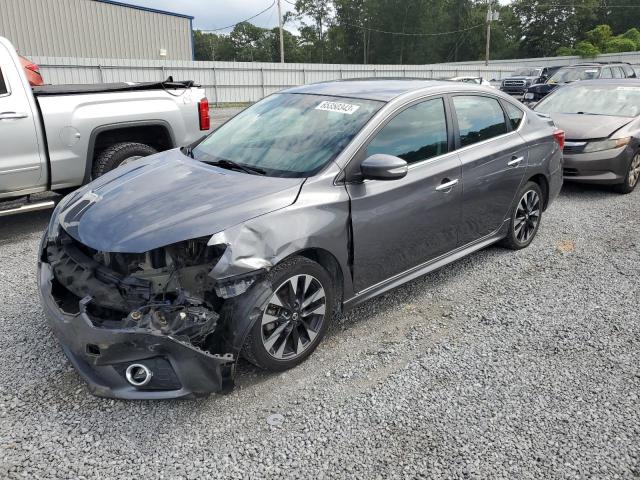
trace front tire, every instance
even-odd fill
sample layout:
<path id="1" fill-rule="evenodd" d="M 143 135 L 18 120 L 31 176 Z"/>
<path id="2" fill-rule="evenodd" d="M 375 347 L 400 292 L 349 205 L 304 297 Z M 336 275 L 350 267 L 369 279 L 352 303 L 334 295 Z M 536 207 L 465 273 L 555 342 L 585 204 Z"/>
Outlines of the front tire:
<path id="1" fill-rule="evenodd" d="M 257 306 L 261 313 L 249 333 L 243 347 L 243 356 L 252 363 L 261 368 L 273 371 L 281 371 L 289 369 L 304 361 L 317 347 L 323 338 L 333 316 L 335 295 L 333 281 L 327 271 L 317 263 L 304 257 L 292 257 L 273 268 L 267 277 L 267 284 L 270 288 L 270 295 L 263 305 Z"/>
<path id="2" fill-rule="evenodd" d="M 614 187 L 617 192 L 622 194 L 626 194 L 630 193 L 634 191 L 640 179 L 640 152 L 636 152 L 633 157 L 630 163 L 629 169 L 623 183 L 618 185 Z"/>
<path id="3" fill-rule="evenodd" d="M 510 219 L 507 236 L 502 242 L 503 246 L 510 249 L 517 250 L 528 247 L 535 237 L 538 231 L 542 217 L 543 201 L 543 195 L 540 187 L 536 182 L 528 181 L 520 190 L 516 197 L 517 203 L 513 206 Z"/>
<path id="4" fill-rule="evenodd" d="M 148 145 L 134 142 L 122 142 L 113 145 L 105 149 L 98 155 L 93 164 L 92 175 L 94 179 L 120 166 L 131 162 L 143 157 L 157 153 L 156 149 Z"/>

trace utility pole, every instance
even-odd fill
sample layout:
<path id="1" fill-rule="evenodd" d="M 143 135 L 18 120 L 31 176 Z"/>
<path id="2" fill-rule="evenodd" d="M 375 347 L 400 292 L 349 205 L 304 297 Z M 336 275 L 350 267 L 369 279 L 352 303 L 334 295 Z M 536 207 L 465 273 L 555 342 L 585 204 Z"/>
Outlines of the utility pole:
<path id="1" fill-rule="evenodd" d="M 280 59 L 281 63 L 284 63 L 284 50 L 283 29 L 282 19 L 281 6 L 281 0 L 278 0 L 278 11 L 279 25 L 280 47 Z"/>
<path id="2" fill-rule="evenodd" d="M 487 13 L 486 20 L 487 29 L 486 30 L 486 38 L 485 61 L 485 65 L 487 66 L 489 65 L 490 51 L 491 26 L 492 21 L 497 21 L 499 18 L 499 11 L 492 12 L 492 5 L 491 0 L 489 0 Z"/>
<path id="3" fill-rule="evenodd" d="M 488 9 L 486 19 L 486 37 L 485 60 L 485 65 L 487 66 L 489 65 L 490 47 L 491 23 L 492 17 L 492 10 L 491 1 L 488 4 Z"/>

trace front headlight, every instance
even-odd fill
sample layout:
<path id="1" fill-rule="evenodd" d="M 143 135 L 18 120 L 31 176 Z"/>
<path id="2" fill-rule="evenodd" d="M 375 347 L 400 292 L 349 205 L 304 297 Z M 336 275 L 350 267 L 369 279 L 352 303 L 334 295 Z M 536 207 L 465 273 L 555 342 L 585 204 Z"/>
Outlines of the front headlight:
<path id="1" fill-rule="evenodd" d="M 625 146 L 631 141 L 631 137 L 624 137 L 626 138 L 614 139 L 609 139 L 600 141 L 596 141 L 588 142 L 584 148 L 582 153 L 589 153 L 607 150 L 613 149 Z"/>

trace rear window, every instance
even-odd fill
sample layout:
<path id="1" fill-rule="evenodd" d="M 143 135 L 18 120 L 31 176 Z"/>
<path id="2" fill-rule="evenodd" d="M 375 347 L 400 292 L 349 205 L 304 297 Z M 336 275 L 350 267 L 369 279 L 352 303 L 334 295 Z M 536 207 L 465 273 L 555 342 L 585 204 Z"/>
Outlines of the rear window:
<path id="1" fill-rule="evenodd" d="M 0 70 L 0 95 L 4 95 L 4 94 L 8 93 L 8 91 L 2 72 L 2 70 Z"/>
<path id="2" fill-rule="evenodd" d="M 563 68 L 559 70 L 549 79 L 548 83 L 552 84 L 559 83 L 563 83 L 581 80 L 595 79 L 599 77 L 600 71 L 600 67 L 594 66 L 585 66 L 583 67 L 579 67 Z"/>
<path id="3" fill-rule="evenodd" d="M 507 132 L 507 125 L 505 121 L 504 113 L 498 101 L 494 98 L 478 96 L 454 96 L 453 101 L 457 118 L 461 145 L 462 147 L 486 140 L 503 134 Z"/>

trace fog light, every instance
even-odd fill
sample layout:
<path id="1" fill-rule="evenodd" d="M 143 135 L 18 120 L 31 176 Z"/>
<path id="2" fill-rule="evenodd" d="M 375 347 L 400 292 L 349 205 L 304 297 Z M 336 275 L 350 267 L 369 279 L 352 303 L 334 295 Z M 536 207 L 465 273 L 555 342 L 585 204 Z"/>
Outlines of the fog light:
<path id="1" fill-rule="evenodd" d="M 141 387 L 147 385 L 150 381 L 153 374 L 149 368 L 142 364 L 132 364 L 127 367 L 125 374 L 127 381 L 132 385 L 136 387 Z"/>

